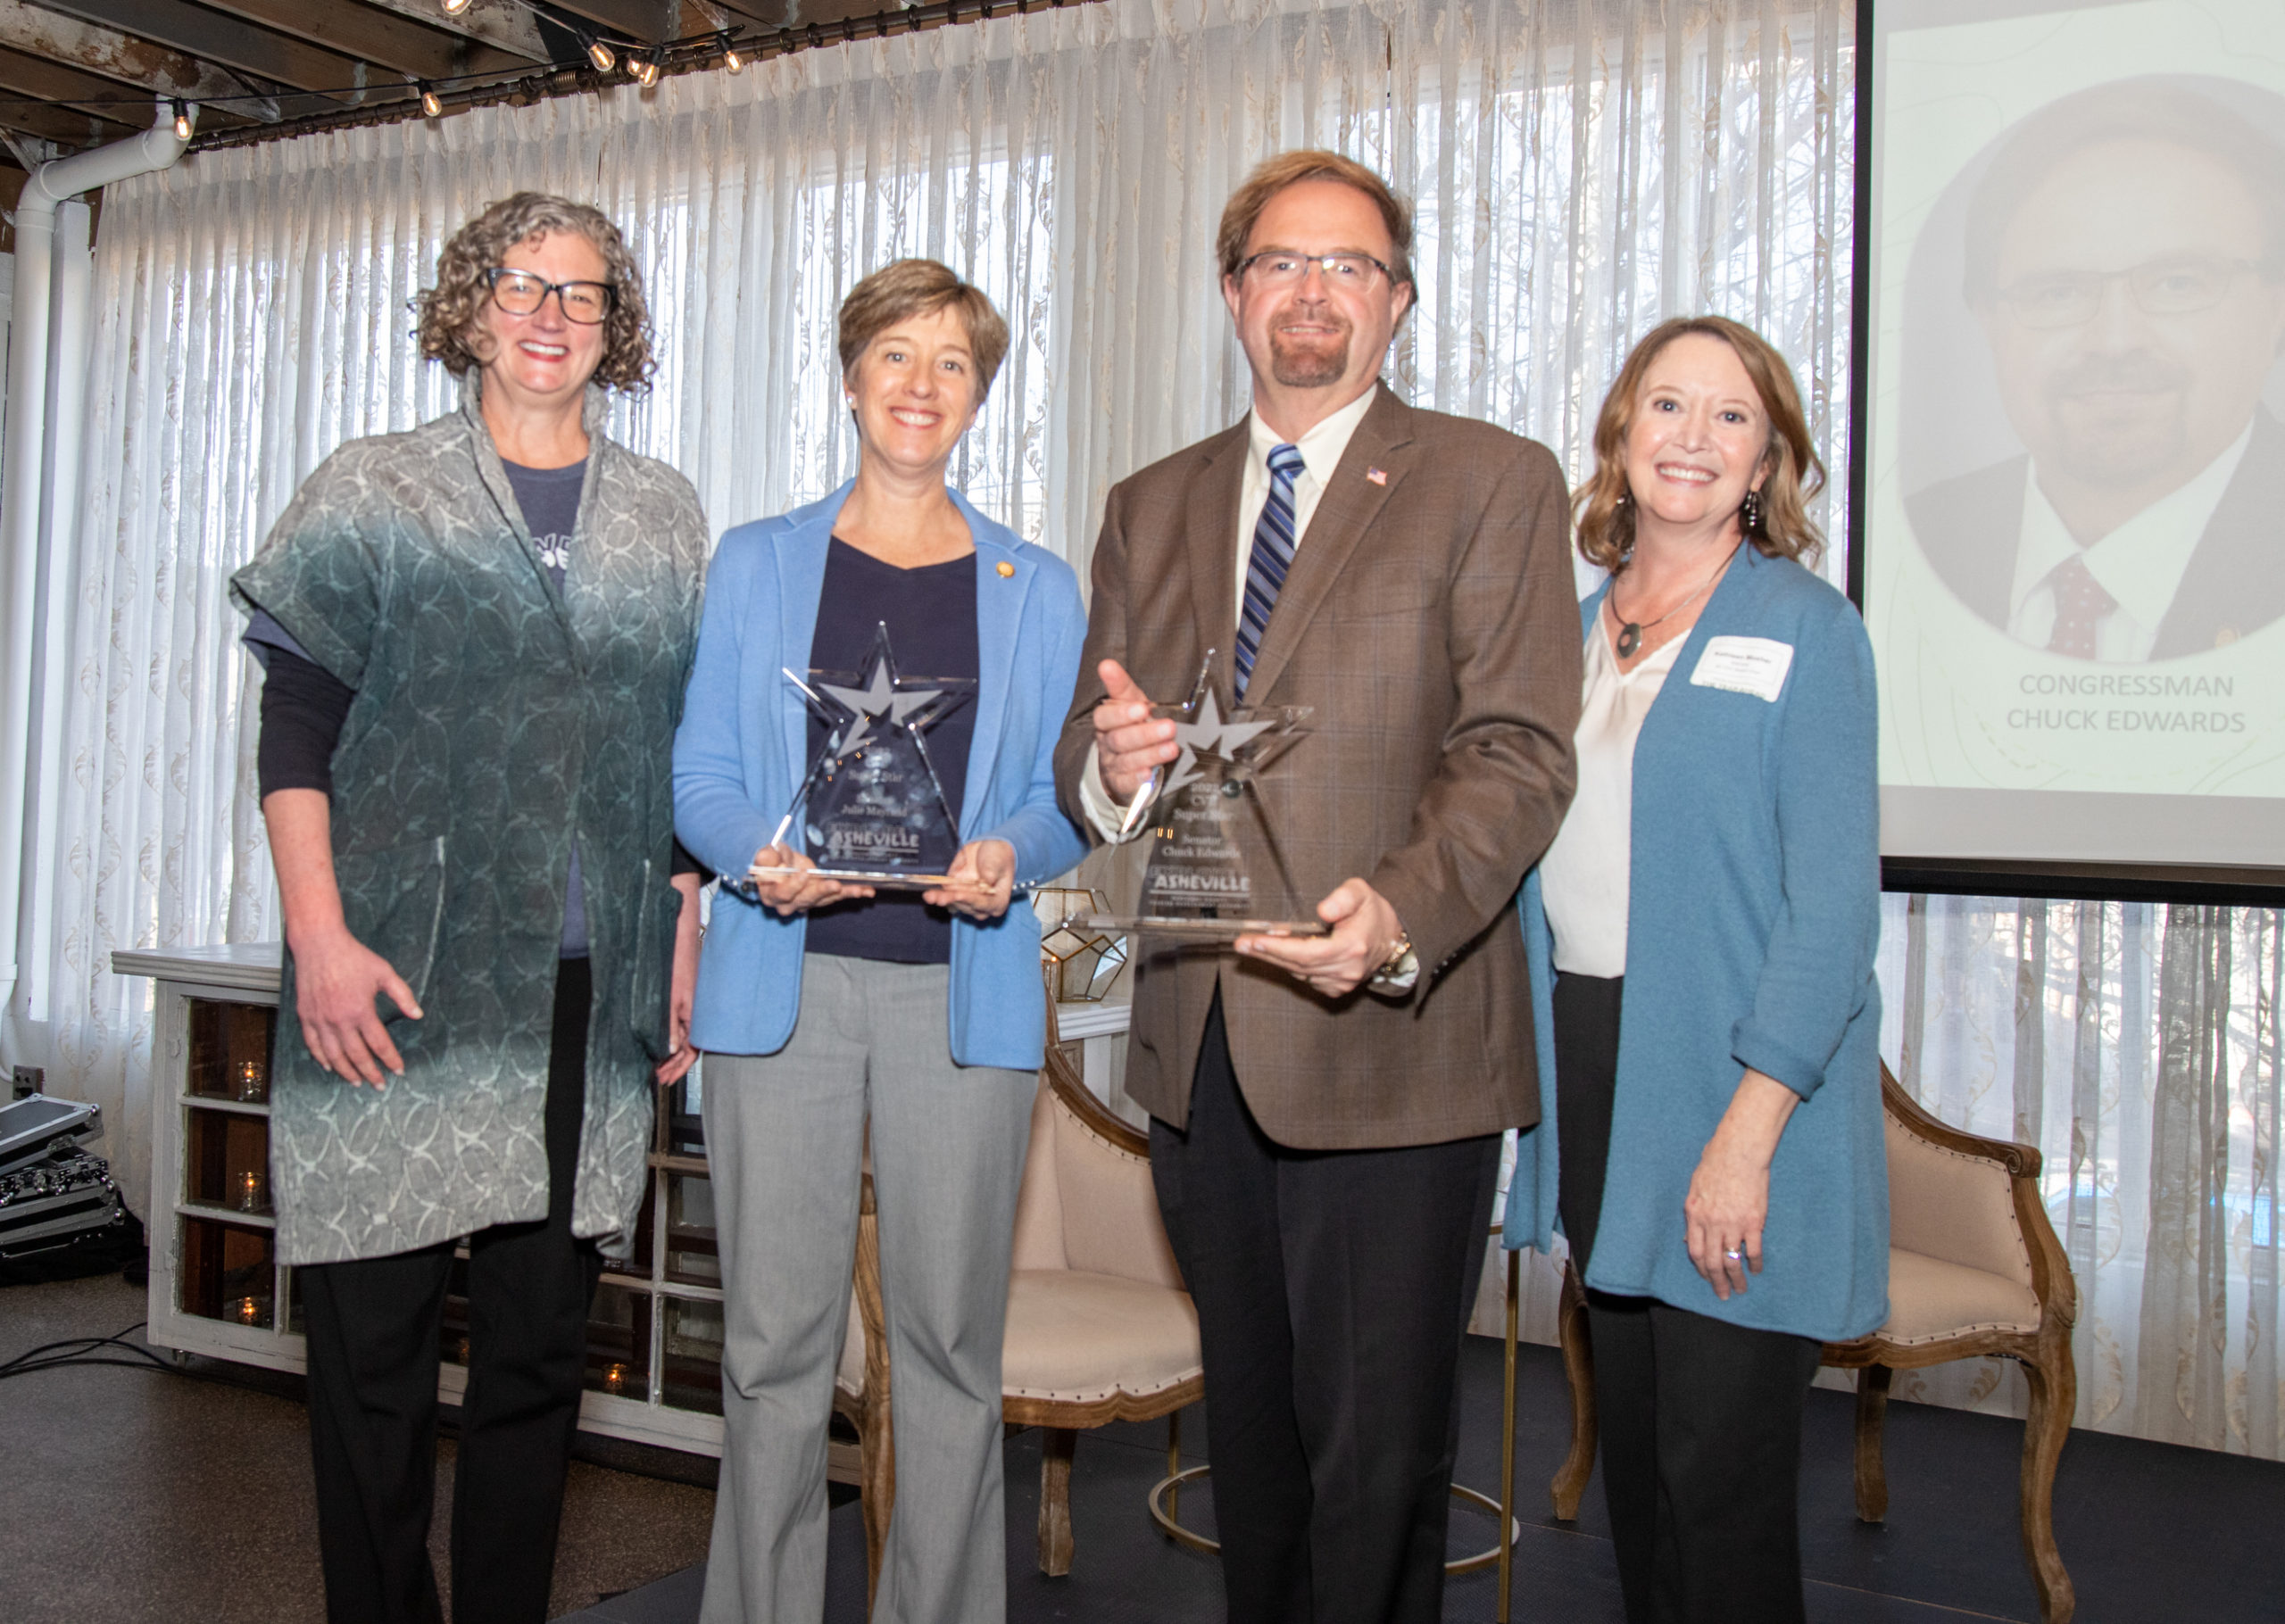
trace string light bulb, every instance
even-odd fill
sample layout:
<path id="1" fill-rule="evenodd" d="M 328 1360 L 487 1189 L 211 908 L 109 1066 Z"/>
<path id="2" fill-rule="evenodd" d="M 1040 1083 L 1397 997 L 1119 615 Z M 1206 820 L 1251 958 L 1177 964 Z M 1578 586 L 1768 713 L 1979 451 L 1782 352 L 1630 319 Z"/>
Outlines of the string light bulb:
<path id="1" fill-rule="evenodd" d="M 732 75 L 739 74 L 744 65 L 744 60 L 734 45 L 731 35 L 726 31 L 719 37 L 725 69 Z"/>
<path id="2" fill-rule="evenodd" d="M 642 87 L 647 89 L 654 87 L 660 76 L 661 65 L 658 52 L 653 51 L 637 58 L 630 56 L 628 63 L 630 72 Z"/>
<path id="3" fill-rule="evenodd" d="M 444 111 L 442 103 L 431 87 L 423 80 L 418 87 L 420 104 L 424 116 L 431 120 L 441 119 Z"/>
<path id="4" fill-rule="evenodd" d="M 194 128 L 187 104 L 181 99 L 175 99 L 172 104 L 174 115 L 173 127 L 177 139 L 186 142 L 191 140 Z"/>
<path id="5" fill-rule="evenodd" d="M 586 41 L 586 54 L 598 72 L 608 73 L 614 68 L 618 60 L 611 48 L 599 38 L 589 35 Z"/>
<path id="6" fill-rule="evenodd" d="M 469 9 L 471 0 L 441 0 L 441 7 L 445 15 L 452 16 L 459 16 Z"/>

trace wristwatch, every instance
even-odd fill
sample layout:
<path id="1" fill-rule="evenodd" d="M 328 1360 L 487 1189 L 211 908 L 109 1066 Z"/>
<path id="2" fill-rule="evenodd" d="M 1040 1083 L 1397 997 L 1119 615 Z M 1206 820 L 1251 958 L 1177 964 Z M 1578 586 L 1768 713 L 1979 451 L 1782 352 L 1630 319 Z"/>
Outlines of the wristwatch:
<path id="1" fill-rule="evenodd" d="M 1370 978 L 1370 985 L 1385 988 L 1400 985 L 1408 987 L 1417 974 L 1417 957 L 1408 932 L 1400 926 L 1399 934 L 1383 960 Z"/>

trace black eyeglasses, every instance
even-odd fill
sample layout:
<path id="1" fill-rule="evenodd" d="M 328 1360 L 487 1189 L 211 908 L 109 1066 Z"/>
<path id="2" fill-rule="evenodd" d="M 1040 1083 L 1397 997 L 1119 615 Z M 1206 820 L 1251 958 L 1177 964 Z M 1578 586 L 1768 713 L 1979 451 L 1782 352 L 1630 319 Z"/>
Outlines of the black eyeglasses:
<path id="1" fill-rule="evenodd" d="M 1394 279 L 1388 265 L 1368 255 L 1352 252 L 1310 255 L 1285 250 L 1272 250 L 1249 257 L 1239 264 L 1236 274 L 1241 280 L 1251 273 L 1259 284 L 1274 289 L 1302 282 L 1311 266 L 1321 268 L 1327 281 L 1335 286 L 1362 290 L 1375 286 L 1377 278 Z"/>
<path id="2" fill-rule="evenodd" d="M 506 313 L 526 317 L 536 313 L 551 293 L 556 294 L 563 318 L 576 324 L 593 326 L 603 322 L 616 304 L 616 289 L 609 283 L 592 281 L 551 283 L 528 272 L 496 267 L 485 273 L 494 302 Z"/>

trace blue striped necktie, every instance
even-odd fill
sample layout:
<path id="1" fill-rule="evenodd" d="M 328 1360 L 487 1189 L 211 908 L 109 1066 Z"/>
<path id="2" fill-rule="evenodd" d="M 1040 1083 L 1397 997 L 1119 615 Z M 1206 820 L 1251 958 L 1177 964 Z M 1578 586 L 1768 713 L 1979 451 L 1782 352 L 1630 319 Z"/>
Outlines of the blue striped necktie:
<path id="1" fill-rule="evenodd" d="M 1295 554 L 1294 482 L 1306 465 L 1296 445 L 1279 444 L 1267 457 L 1271 483 L 1254 534 L 1246 577 L 1235 652 L 1235 699 L 1242 701 L 1266 627 Z"/>

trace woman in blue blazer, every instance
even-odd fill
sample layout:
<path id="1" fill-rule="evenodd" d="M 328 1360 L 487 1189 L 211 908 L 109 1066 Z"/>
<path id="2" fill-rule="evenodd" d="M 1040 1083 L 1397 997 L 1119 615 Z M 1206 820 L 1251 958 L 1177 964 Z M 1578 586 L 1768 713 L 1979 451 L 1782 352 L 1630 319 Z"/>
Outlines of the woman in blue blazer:
<path id="1" fill-rule="evenodd" d="M 1582 554 L 1613 575 L 1582 608 L 1586 667 L 1577 799 L 1523 897 L 1541 1049 L 1542 1121 L 1525 1136 L 1506 1214 L 1507 1244 L 1547 1248 L 1558 1216 L 1587 1293 L 1605 1482 L 1627 1613 L 1633 1624 L 1783 1623 L 1803 1618 L 1795 1498 L 1802 1409 L 1823 1342 L 1867 1333 L 1887 1318 L 1888 1204 L 1876 1046 L 1878 890 L 1874 692 L 1869 641 L 1851 605 L 1797 560 L 1822 546 L 1803 504 L 1823 480 L 1784 358 L 1738 323 L 1705 317 L 1666 322 L 1635 348 L 1605 402 L 1594 437 L 1598 468 L 1576 497 Z"/>
<path id="2" fill-rule="evenodd" d="M 1073 692 L 1086 620 L 1068 566 L 981 515 L 944 483 L 950 453 L 975 418 L 1008 345 L 1007 327 L 983 294 L 933 261 L 889 264 L 852 288 L 839 313 L 843 384 L 861 445 L 857 477 L 822 502 L 727 534 L 714 559 L 675 760 L 676 826 L 688 849 L 719 873 L 782 872 L 717 899 L 699 969 L 691 1041 L 705 1054 L 702 1104 L 724 1281 L 724 1457 L 702 1617 L 710 1623 L 819 1618 L 825 1606 L 827 1436 L 858 1220 L 860 1164 L 869 1147 L 877 1206 L 899 1487 L 873 1617 L 994 1622 L 1005 1616 L 1005 1545 L 1000 1439 L 1001 1346 L 1015 1205 L 1045 1031 L 1037 919 L 1011 892 L 1075 865 L 1085 845 L 1056 806 L 1051 754 Z M 902 672 L 975 686 L 924 738 L 958 830 L 919 855 L 951 882 L 918 895 L 821 880 L 802 841 L 780 844 L 780 821 L 826 738 L 786 672 L 843 671 L 862 688 L 882 626 Z"/>

